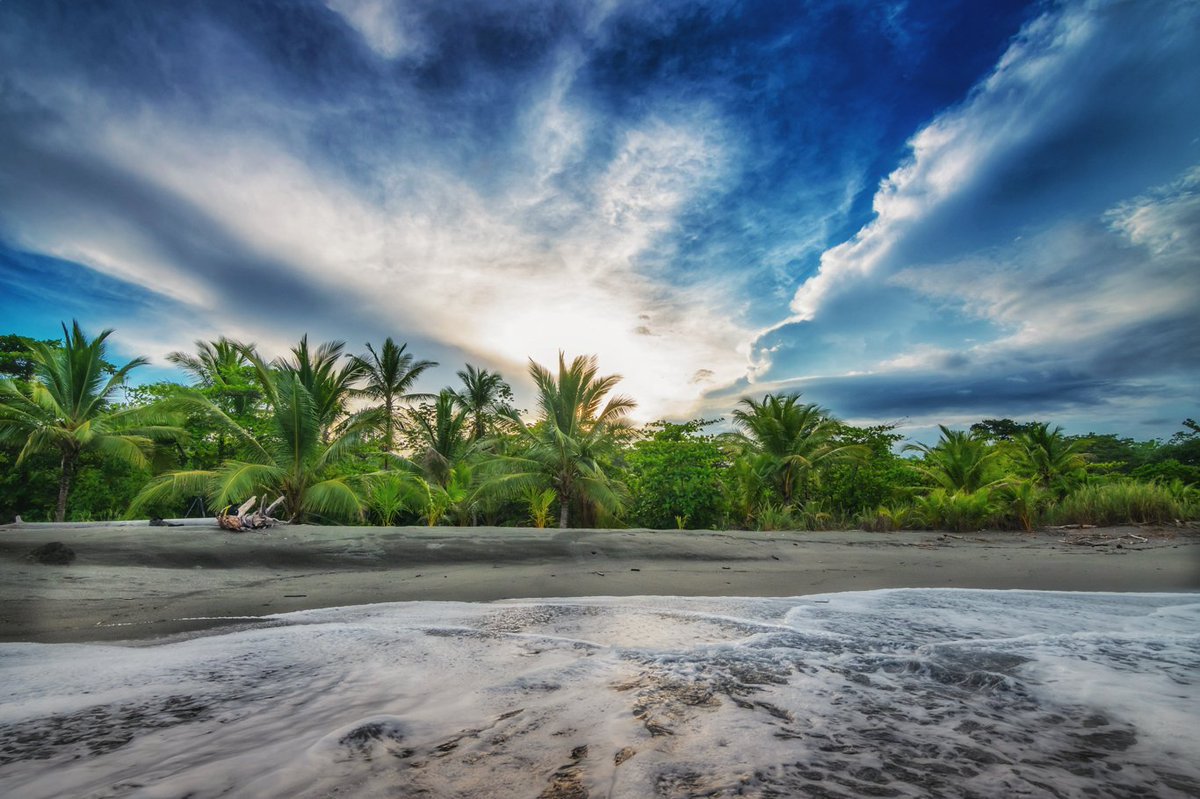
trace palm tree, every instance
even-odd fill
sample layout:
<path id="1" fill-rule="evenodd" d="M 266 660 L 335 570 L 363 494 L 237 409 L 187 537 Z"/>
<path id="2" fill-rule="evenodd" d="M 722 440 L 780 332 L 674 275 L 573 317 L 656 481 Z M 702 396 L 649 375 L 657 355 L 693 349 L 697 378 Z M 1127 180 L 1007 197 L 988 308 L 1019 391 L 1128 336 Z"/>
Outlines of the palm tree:
<path id="1" fill-rule="evenodd" d="M 512 398 L 511 388 L 498 372 L 491 372 L 486 369 L 476 369 L 472 364 L 467 364 L 466 369 L 456 372 L 464 385 L 463 389 L 454 393 L 457 403 L 470 413 L 472 422 L 472 439 L 478 441 L 485 437 L 488 419 L 502 413 L 507 406 L 506 401 Z"/>
<path id="2" fill-rule="evenodd" d="M 69 331 L 64 323 L 62 347 L 35 341 L 29 343 L 34 363 L 34 375 L 28 383 L 0 380 L 0 442 L 24 437 L 24 445 L 16 463 L 37 452 L 52 451 L 60 455 L 60 474 L 55 521 L 64 522 L 71 486 L 83 452 L 90 449 L 144 468 L 155 441 L 177 440 L 185 434 L 177 425 L 177 419 L 158 408 L 114 408 L 111 398 L 133 369 L 149 362 L 144 358 L 136 358 L 105 376 L 105 340 L 114 331 L 107 329 L 89 341 L 76 320 Z"/>
<path id="3" fill-rule="evenodd" d="M 922 462 L 914 466 L 941 487 L 951 492 L 958 491 L 970 493 L 995 485 L 996 481 L 992 480 L 992 462 L 997 452 L 978 434 L 955 430 L 939 425 L 941 437 L 933 447 L 918 443 L 904 446 L 905 451 L 920 451 L 923 456 Z"/>
<path id="4" fill-rule="evenodd" d="M 867 452 L 861 445 L 838 443 L 839 424 L 822 408 L 814 404 L 800 404 L 800 394 L 779 394 L 766 394 L 760 403 L 748 397 L 740 401 L 740 407 L 733 411 L 733 422 L 738 431 L 731 436 L 745 454 L 759 459 L 781 493 L 785 506 L 791 504 L 798 488 L 825 465 L 862 459 Z"/>
<path id="5" fill-rule="evenodd" d="M 195 340 L 196 355 L 175 351 L 166 356 L 168 361 L 180 367 L 193 376 L 195 388 L 209 389 L 220 406 L 239 416 L 247 412 L 257 395 L 246 374 L 250 364 L 245 355 L 246 346 L 223 336 L 214 341 Z"/>
<path id="6" fill-rule="evenodd" d="M 336 475 L 333 468 L 350 454 L 351 448 L 359 442 L 366 426 L 363 422 L 345 424 L 336 436 L 329 436 L 318 401 L 296 370 L 272 371 L 253 351 L 246 351 L 269 407 L 268 422 L 271 434 L 261 442 L 208 399 L 197 394 L 176 399 L 178 405 L 207 413 L 212 421 L 232 433 L 242 448 L 241 458 L 227 460 L 214 470 L 173 471 L 152 480 L 133 501 L 131 514 L 154 502 L 188 495 L 207 494 L 213 507 L 224 507 L 254 495 L 266 497 L 283 496 L 285 509 L 291 522 L 300 522 L 313 515 L 359 515 L 364 503 L 345 475 Z"/>
<path id="7" fill-rule="evenodd" d="M 769 476 L 772 471 L 772 464 L 766 456 L 748 454 L 743 451 L 739 457 L 734 457 L 729 467 L 725 472 L 725 490 L 732 514 L 740 523 L 750 527 L 758 510 L 769 504 Z"/>
<path id="8" fill-rule="evenodd" d="M 339 367 L 345 342 L 339 341 L 325 342 L 314 350 L 310 349 L 306 333 L 297 346 L 291 349 L 292 358 L 277 359 L 273 364 L 278 371 L 291 373 L 306 390 L 312 402 L 321 431 L 321 440 L 328 443 L 335 424 L 344 414 L 346 402 L 355 389 L 353 383 L 363 375 L 365 364 L 354 358 Z M 252 360 L 254 355 L 251 350 L 243 348 L 244 354 Z"/>
<path id="9" fill-rule="evenodd" d="M 214 341 L 195 340 L 196 355 L 178 351 L 167 354 L 167 360 L 191 374 L 194 380 L 193 386 L 211 398 L 216 405 L 243 424 L 248 421 L 248 417 L 261 396 L 253 384 L 251 365 L 245 354 L 248 348 L 242 344 L 222 336 Z M 224 431 L 218 430 L 216 434 L 216 462 L 225 461 L 227 441 Z"/>
<path id="10" fill-rule="evenodd" d="M 395 447 L 396 418 L 402 404 L 417 400 L 429 399 L 431 395 L 411 392 L 412 386 L 425 370 L 439 365 L 429 360 L 414 361 L 414 355 L 405 351 L 407 344 L 403 343 L 398 347 L 389 336 L 378 353 L 370 343 L 366 344 L 368 352 L 353 359 L 358 366 L 365 383 L 363 387 L 354 390 L 353 394 L 381 403 L 366 411 L 376 414 L 376 421 L 384 436 L 384 452 L 391 453 Z"/>
<path id="11" fill-rule="evenodd" d="M 475 448 L 475 443 L 465 435 L 468 413 L 465 408 L 456 408 L 456 397 L 450 389 L 444 389 L 439 393 L 433 406 L 425 405 L 418 409 L 408 409 L 407 416 L 414 453 L 412 461 L 430 482 L 444 488 L 449 482 L 454 469 L 467 458 Z"/>
<path id="12" fill-rule="evenodd" d="M 620 379 L 619 375 L 599 376 L 596 356 L 578 356 L 568 365 L 560 351 L 558 373 L 554 373 L 531 360 L 530 373 L 538 390 L 540 418 L 533 426 L 526 426 L 510 411 L 509 416 L 517 423 L 520 455 L 498 457 L 494 462 L 502 471 L 486 485 L 489 489 L 513 498 L 549 488 L 554 490 L 559 501 L 559 528 L 567 528 L 572 506 L 599 507 L 611 513 L 620 511 L 623 486 L 608 476 L 608 464 L 616 452 L 620 433 L 628 429 L 626 417 L 636 404 L 631 398 L 610 394 Z"/>
<path id="13" fill-rule="evenodd" d="M 1037 423 L 1016 437 L 1016 459 L 1018 467 L 1025 476 L 1033 480 L 1040 488 L 1048 490 L 1055 484 L 1062 484 L 1084 468 L 1085 462 L 1080 450 L 1081 442 L 1069 440 L 1062 432 L 1062 428 L 1057 426 L 1051 429 L 1048 423 Z"/>

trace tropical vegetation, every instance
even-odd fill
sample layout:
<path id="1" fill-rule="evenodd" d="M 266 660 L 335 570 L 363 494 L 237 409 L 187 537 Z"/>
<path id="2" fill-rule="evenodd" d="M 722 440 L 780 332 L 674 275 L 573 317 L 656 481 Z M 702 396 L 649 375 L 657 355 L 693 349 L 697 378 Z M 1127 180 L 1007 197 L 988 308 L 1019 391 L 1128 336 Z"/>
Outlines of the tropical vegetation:
<path id="1" fill-rule="evenodd" d="M 312 523 L 751 529 L 767 530 L 860 527 L 882 531 L 911 528 L 973 531 L 985 528 L 1023 530 L 1062 524 L 1170 523 L 1200 518 L 1200 425 L 1188 418 L 1170 440 L 1137 441 L 1109 434 L 1069 435 L 1050 422 L 983 419 L 964 430 L 941 425 L 935 439 L 907 442 L 893 425 L 852 425 L 796 393 L 778 392 L 742 398 L 726 418 L 632 424 L 635 400 L 620 393 L 620 375 L 603 373 L 595 356 L 559 354 L 557 364 L 528 363 L 533 413 L 515 410 L 513 386 L 498 373 L 468 363 L 456 373 L 460 385 L 425 392 L 417 387 L 434 366 L 391 337 L 353 356 L 340 340 L 311 345 L 306 335 L 285 356 L 269 361 L 253 345 L 222 337 L 167 356 L 186 376 L 186 381 L 132 383 L 144 357 L 119 365 L 109 362 L 108 329 L 91 338 L 73 321 L 57 341 L 0 335 L 0 520 L 77 520 L 212 514 L 255 495 L 264 504 L 282 496 L 281 518 Z"/>

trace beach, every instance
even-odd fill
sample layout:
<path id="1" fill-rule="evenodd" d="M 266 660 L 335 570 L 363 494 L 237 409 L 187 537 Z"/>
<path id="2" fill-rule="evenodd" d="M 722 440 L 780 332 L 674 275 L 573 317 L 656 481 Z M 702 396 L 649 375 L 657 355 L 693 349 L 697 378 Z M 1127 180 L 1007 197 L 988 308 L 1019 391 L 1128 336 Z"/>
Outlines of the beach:
<path id="1" fill-rule="evenodd" d="M 265 533 L 226 533 L 191 521 L 175 528 L 140 525 L 24 525 L 0 529 L 0 793 L 38 799 L 66 796 L 197 797 L 451 796 L 574 799 L 589 797 L 982 797 L 1017 795 L 1189 797 L 1200 791 L 1200 752 L 1190 734 L 1199 711 L 1200 538 L 1194 528 L 1073 529 L 1011 534 L 390 528 L 279 526 Z M 29 551 L 57 540 L 76 552 L 68 565 L 44 565 L 27 559 Z"/>
<path id="2" fill-rule="evenodd" d="M 537 597 L 642 596 L 784 597 L 890 588 L 961 588 L 1123 592 L 1200 592 L 1200 531 L 1195 527 L 1133 527 L 1015 533 L 678 531 L 503 528 L 277 526 L 265 532 L 227 533 L 207 521 L 191 520 L 179 527 L 153 527 L 143 524 L 11 525 L 0 528 L 0 641 L 79 642 L 153 638 L 220 626 L 268 623 L 271 615 L 318 608 L 405 601 L 488 601 Z M 41 565 L 25 558 L 31 550 L 58 540 L 77 553 L 70 565 Z"/>

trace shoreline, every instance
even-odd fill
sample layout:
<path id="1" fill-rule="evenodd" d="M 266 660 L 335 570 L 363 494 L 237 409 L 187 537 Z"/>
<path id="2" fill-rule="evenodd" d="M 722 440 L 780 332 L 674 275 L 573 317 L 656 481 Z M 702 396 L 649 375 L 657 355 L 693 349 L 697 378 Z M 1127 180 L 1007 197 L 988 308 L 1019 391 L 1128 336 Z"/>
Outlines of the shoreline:
<path id="1" fill-rule="evenodd" d="M 23 524 L 0 527 L 0 642 L 52 642 L 141 641 L 219 627 L 272 624 L 271 615 L 309 609 L 401 601 L 483 601 L 594 596 L 795 596 L 888 588 L 968 588 L 1143 593 L 1200 591 L 1200 528 L 1137 527 L 978 533 L 826 531 L 812 532 L 596 530 L 508 528 L 278 526 L 268 531 L 235 534 L 194 523 L 184 526 Z M 67 566 L 39 565 L 24 558 L 31 549 L 58 540 L 75 550 L 76 560 Z M 1096 545 L 1070 543 L 1080 538 L 1109 543 Z"/>

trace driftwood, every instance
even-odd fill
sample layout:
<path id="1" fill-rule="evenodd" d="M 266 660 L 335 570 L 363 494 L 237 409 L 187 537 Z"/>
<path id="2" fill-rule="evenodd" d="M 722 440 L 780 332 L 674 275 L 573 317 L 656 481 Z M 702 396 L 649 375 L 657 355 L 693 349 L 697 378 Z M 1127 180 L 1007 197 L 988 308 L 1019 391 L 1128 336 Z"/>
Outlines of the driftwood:
<path id="1" fill-rule="evenodd" d="M 253 496 L 231 513 L 232 506 L 226 507 L 217 517 L 218 524 L 221 528 L 234 532 L 265 529 L 281 522 L 280 520 L 272 517 L 272 513 L 283 503 L 285 497 L 281 496 L 269 506 L 256 512 L 251 512 L 257 502 L 257 496 Z"/>
<path id="2" fill-rule="evenodd" d="M 1097 547 L 1116 544 L 1118 548 L 1123 548 L 1122 541 L 1134 541 L 1140 543 L 1148 543 L 1148 538 L 1131 533 L 1118 536 L 1109 536 L 1101 534 L 1099 537 L 1089 536 L 1083 536 L 1064 538 L 1059 542 L 1073 545 Z"/>

